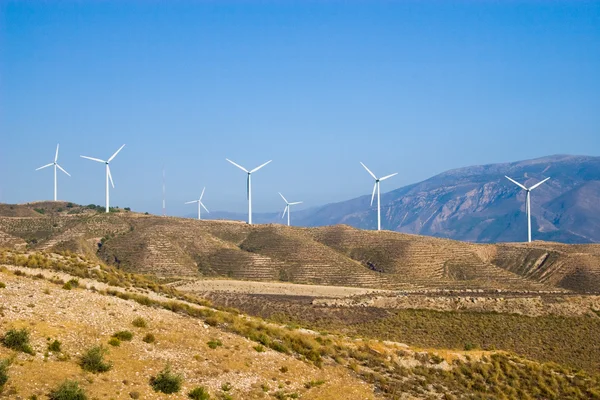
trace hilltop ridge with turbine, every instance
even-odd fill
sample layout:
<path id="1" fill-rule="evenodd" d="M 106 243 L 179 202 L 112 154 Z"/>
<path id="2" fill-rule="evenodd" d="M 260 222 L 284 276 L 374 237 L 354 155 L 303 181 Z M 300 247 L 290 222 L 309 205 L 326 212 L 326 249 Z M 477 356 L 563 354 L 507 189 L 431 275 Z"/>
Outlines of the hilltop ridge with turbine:
<path id="1" fill-rule="evenodd" d="M 505 178 L 505 174 L 530 187 L 547 178 L 552 178 L 536 189 L 531 199 L 532 216 L 532 239 L 572 243 L 600 243 L 600 157 L 569 155 L 554 155 L 535 159 L 504 163 L 479 165 L 449 170 L 418 183 L 412 184 L 381 194 L 382 229 L 476 242 L 496 242 L 527 241 L 526 193 Z M 310 227 L 338 224 L 344 224 L 363 229 L 377 229 L 377 206 L 370 206 L 371 194 L 360 197 L 295 212 L 294 225 Z M 277 213 L 254 214 L 255 221 L 261 223 L 280 222 Z M 214 211 L 211 218 L 245 219 L 244 214 L 228 213 Z M 357 161 L 355 174 L 361 177 L 361 166 Z"/>

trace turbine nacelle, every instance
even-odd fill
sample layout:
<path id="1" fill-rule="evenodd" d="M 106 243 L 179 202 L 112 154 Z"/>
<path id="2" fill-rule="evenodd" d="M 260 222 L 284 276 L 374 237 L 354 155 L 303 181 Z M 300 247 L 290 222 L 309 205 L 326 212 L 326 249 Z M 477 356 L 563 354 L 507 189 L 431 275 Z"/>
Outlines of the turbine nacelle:
<path id="1" fill-rule="evenodd" d="M 72 176 L 64 169 L 58 164 L 57 159 L 58 161 L 59 144 L 57 144 L 54 161 L 51 163 L 45 165 L 36 169 L 36 171 L 39 170 L 52 166 L 54 166 L 54 201 L 57 201 L 57 181 L 56 170 L 57 168 L 70 177 Z"/>
<path id="2" fill-rule="evenodd" d="M 504 176 L 509 180 L 521 188 L 526 191 L 526 210 L 528 222 L 528 242 L 531 242 L 531 203 L 530 199 L 531 195 L 530 196 L 531 191 L 550 179 L 550 177 L 547 178 L 530 187 L 529 188 L 513 179 L 507 176 Z"/>
<path id="3" fill-rule="evenodd" d="M 360 163 L 365 169 L 373 178 L 375 181 L 372 193 L 372 195 L 370 204 L 372 207 L 376 191 L 378 194 L 378 209 L 377 213 L 378 217 L 378 230 L 381 230 L 380 204 L 380 182 L 398 174 L 394 173 L 380 178 L 377 178 L 376 176 L 364 163 L 360 162 Z"/>
<path id="4" fill-rule="evenodd" d="M 82 158 L 88 159 L 94 161 L 105 164 L 106 168 L 106 212 L 109 213 L 109 181 L 113 188 L 115 187 L 113 179 L 110 170 L 109 164 L 125 146 L 125 144 L 123 144 L 108 160 L 104 160 L 96 158 L 85 156 L 79 156 Z"/>

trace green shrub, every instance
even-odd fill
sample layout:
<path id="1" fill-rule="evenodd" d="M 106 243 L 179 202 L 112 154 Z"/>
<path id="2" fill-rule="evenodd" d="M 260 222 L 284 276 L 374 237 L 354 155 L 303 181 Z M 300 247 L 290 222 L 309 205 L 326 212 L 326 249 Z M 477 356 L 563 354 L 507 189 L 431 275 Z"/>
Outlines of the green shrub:
<path id="1" fill-rule="evenodd" d="M 0 282 L 0 289 L 6 288 L 6 284 L 4 282 Z"/>
<path id="2" fill-rule="evenodd" d="M 83 389 L 79 387 L 79 383 L 76 381 L 70 381 L 66 380 L 59 387 L 53 390 L 49 394 L 49 400 L 87 400 L 87 397 Z"/>
<path id="3" fill-rule="evenodd" d="M 263 346 L 259 344 L 260 345 L 253 346 L 253 349 L 258 352 L 261 353 L 259 352 L 264 352 L 265 350 L 264 346 Z"/>
<path id="4" fill-rule="evenodd" d="M 122 341 L 131 341 L 133 337 L 133 333 L 129 331 L 120 331 L 115 333 L 111 336 L 114 338 L 116 338 Z"/>
<path id="5" fill-rule="evenodd" d="M 142 340 L 147 343 L 154 343 L 155 341 L 155 336 L 151 333 L 147 333 Z"/>
<path id="6" fill-rule="evenodd" d="M 150 384 L 155 392 L 161 392 L 166 394 L 170 394 L 178 392 L 181 388 L 182 380 L 182 376 L 178 374 L 174 374 L 170 369 L 168 364 L 159 374 L 155 376 L 150 379 Z"/>
<path id="7" fill-rule="evenodd" d="M 226 382 L 221 385 L 221 390 L 225 392 L 231 391 L 232 387 L 231 383 L 227 382 Z"/>
<path id="8" fill-rule="evenodd" d="M 197 387 L 188 393 L 188 397 L 191 399 L 196 400 L 209 400 L 210 396 L 206 388 L 202 387 Z"/>
<path id="9" fill-rule="evenodd" d="M 5 347 L 9 348 L 29 354 L 33 355 L 34 352 L 29 342 L 29 331 L 25 328 L 18 330 L 14 329 L 10 329 L 2 338 L 2 343 Z"/>
<path id="10" fill-rule="evenodd" d="M 96 373 L 105 372 L 112 368 L 112 363 L 104 361 L 104 357 L 107 352 L 107 350 L 101 346 L 94 346 L 86 351 L 82 356 L 80 360 L 80 365 L 83 369 L 87 371 Z"/>
<path id="11" fill-rule="evenodd" d="M 116 347 L 120 346 L 121 342 L 118 338 L 113 337 L 109 339 L 108 344 L 112 346 Z"/>
<path id="12" fill-rule="evenodd" d="M 61 350 L 61 342 L 57 340 L 53 340 L 48 346 L 48 350 L 54 352 L 60 352 Z"/>
<path id="13" fill-rule="evenodd" d="M 145 319 L 141 317 L 137 317 L 132 321 L 132 325 L 136 327 L 142 328 L 146 328 L 147 327 L 147 323 Z"/>
<path id="14" fill-rule="evenodd" d="M 0 391 L 8 380 L 8 372 L 7 374 L 9 364 L 10 364 L 9 360 L 0 360 Z"/>
<path id="15" fill-rule="evenodd" d="M 218 347 L 222 346 L 222 342 L 218 339 L 211 339 L 207 344 L 211 349 L 215 349 Z"/>

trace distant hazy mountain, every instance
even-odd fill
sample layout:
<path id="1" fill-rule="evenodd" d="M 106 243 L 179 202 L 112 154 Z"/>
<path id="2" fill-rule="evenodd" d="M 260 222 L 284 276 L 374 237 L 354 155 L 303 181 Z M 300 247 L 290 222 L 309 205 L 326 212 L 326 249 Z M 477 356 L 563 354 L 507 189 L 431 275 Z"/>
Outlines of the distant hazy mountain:
<path id="1" fill-rule="evenodd" d="M 527 236 L 527 223 L 525 211 L 525 192 L 503 177 L 508 175 L 529 187 L 547 176 L 552 178 L 532 192 L 532 239 L 573 243 L 600 242 L 600 157 L 557 155 L 536 159 L 516 162 L 467 167 L 448 171 L 416 184 L 406 186 L 382 195 L 382 225 L 384 229 L 478 242 L 525 241 Z M 293 213 L 293 224 L 300 226 L 319 226 L 343 223 L 359 228 L 376 229 L 376 207 L 370 207 L 370 195 Z M 266 213 L 253 215 L 256 223 L 281 222 L 280 214 Z M 216 218 L 246 220 L 246 214 L 215 213 L 210 216 Z"/>

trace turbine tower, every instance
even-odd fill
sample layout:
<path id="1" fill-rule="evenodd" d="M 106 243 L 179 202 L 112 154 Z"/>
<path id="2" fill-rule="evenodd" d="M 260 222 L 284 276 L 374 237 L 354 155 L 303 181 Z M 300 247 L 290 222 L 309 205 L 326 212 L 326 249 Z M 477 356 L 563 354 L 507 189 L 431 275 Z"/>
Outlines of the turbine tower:
<path id="1" fill-rule="evenodd" d="M 367 167 L 366 165 L 361 162 L 360 163 L 366 170 L 375 180 L 375 183 L 373 189 L 371 201 L 371 206 L 372 206 L 376 190 L 377 192 L 377 223 L 378 227 L 377 230 L 380 231 L 381 229 L 381 219 L 380 210 L 381 212 L 380 203 L 380 182 L 394 176 L 398 174 L 396 173 L 391 174 L 378 179 Z"/>
<path id="2" fill-rule="evenodd" d="M 286 205 L 286 206 L 283 213 L 282 218 L 284 218 L 287 211 L 287 217 L 288 215 L 287 221 L 287 225 L 290 226 L 290 206 L 292 205 L 301 204 L 302 202 L 303 201 L 295 202 L 291 202 L 293 203 L 288 202 L 286 198 L 280 193 L 279 193 L 283 200 L 285 201 Z"/>
<path id="3" fill-rule="evenodd" d="M 252 224 L 252 206 L 251 185 L 251 174 L 257 171 L 271 162 L 273 161 L 270 160 L 263 164 L 249 171 L 243 167 L 236 163 L 228 159 L 225 159 L 229 162 L 243 171 L 247 173 L 247 191 L 249 216 L 248 217 L 248 224 Z"/>
<path id="4" fill-rule="evenodd" d="M 509 177 L 504 176 L 509 180 L 521 188 L 526 191 L 526 210 L 528 222 L 528 242 L 531 242 L 531 213 L 530 196 L 530 192 L 551 178 L 549 177 L 538 183 L 529 188 L 528 188 Z"/>
<path id="5" fill-rule="evenodd" d="M 59 144 L 57 144 L 56 152 L 55 155 L 54 162 L 43 166 L 36 169 L 36 171 L 39 170 L 43 169 L 50 166 L 54 166 L 54 201 L 57 201 L 57 168 L 59 169 L 70 177 L 71 175 L 65 170 L 57 163 L 58 157 L 59 148 Z"/>
<path id="6" fill-rule="evenodd" d="M 205 190 L 205 188 L 203 188 L 203 189 L 200 196 L 198 200 L 195 200 L 184 203 L 187 204 L 198 203 L 198 220 L 201 220 L 201 207 L 205 209 L 208 214 L 209 212 L 209 211 L 204 205 L 202 202 L 202 200 Z"/>
<path id="7" fill-rule="evenodd" d="M 114 189 L 114 183 L 110 171 L 109 163 L 113 160 L 116 156 L 125 146 L 125 144 L 123 144 L 107 161 L 96 158 L 85 156 L 80 156 L 80 157 L 106 164 L 106 213 L 110 212 L 109 211 L 109 180 Z"/>

